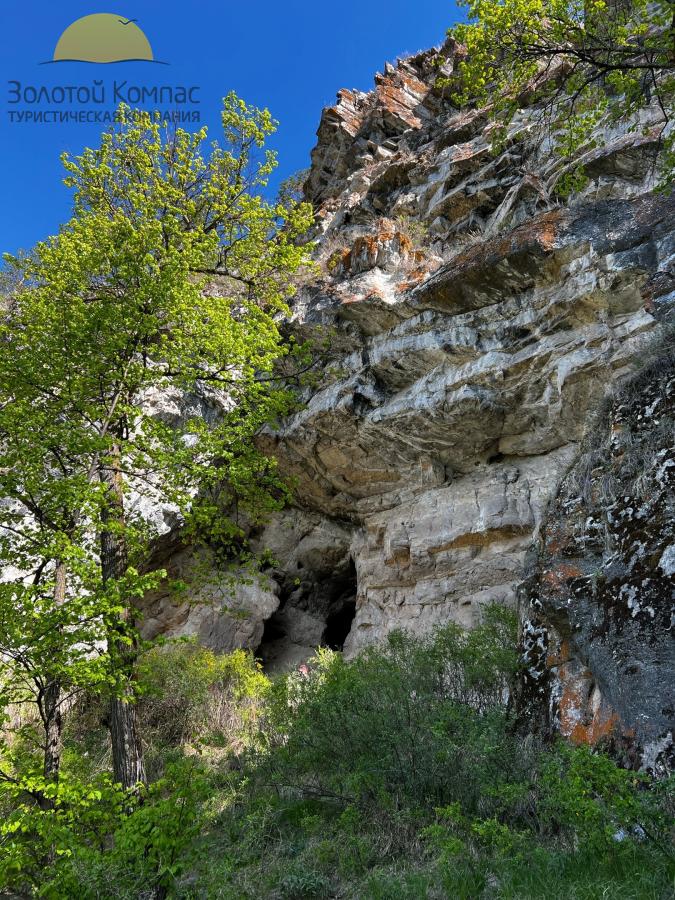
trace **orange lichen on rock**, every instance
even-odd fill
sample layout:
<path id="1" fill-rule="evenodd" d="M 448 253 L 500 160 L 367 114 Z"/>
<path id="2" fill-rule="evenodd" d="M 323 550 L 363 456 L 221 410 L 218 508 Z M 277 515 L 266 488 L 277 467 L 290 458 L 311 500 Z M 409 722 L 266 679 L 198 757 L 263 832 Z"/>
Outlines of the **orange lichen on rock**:
<path id="1" fill-rule="evenodd" d="M 567 213 L 556 209 L 540 215 L 532 221 L 514 228 L 508 235 L 477 243 L 456 256 L 415 292 L 414 299 L 416 304 L 432 306 L 457 313 L 479 308 L 492 303 L 503 301 L 509 293 L 517 293 L 530 287 L 539 279 L 551 277 L 561 265 L 554 251 L 566 221 Z M 458 203 L 465 202 L 460 195 Z"/>
<path id="2" fill-rule="evenodd" d="M 556 646 L 550 647 L 546 659 L 546 667 L 551 668 L 562 665 L 564 663 L 569 661 L 570 657 L 570 650 L 569 643 L 567 640 L 563 640 Z"/>
<path id="3" fill-rule="evenodd" d="M 542 576 L 543 581 L 551 588 L 555 590 L 561 590 L 566 582 L 570 579 L 583 576 L 582 570 L 572 564 L 560 562 L 554 567 L 545 571 Z"/>
<path id="4" fill-rule="evenodd" d="M 572 662 L 561 665 L 558 672 L 561 688 L 558 710 L 560 733 L 574 743 L 579 744 L 595 745 L 601 740 L 611 737 L 619 728 L 619 717 L 605 702 L 591 672 L 587 668 L 580 669 Z"/>
<path id="5" fill-rule="evenodd" d="M 429 86 L 409 72 L 399 69 L 392 72 L 375 76 L 377 99 L 384 111 L 392 114 L 408 127 L 419 128 L 422 123 L 421 119 L 415 114 L 415 110 L 420 104 L 429 90 Z"/>
<path id="6" fill-rule="evenodd" d="M 396 292 L 402 294 L 415 287 L 422 282 L 428 273 L 428 270 L 421 268 L 417 268 L 410 272 L 404 281 L 399 283 L 396 288 Z"/>
<path id="7" fill-rule="evenodd" d="M 338 251 L 331 256 L 328 262 L 329 271 L 336 277 L 359 274 L 377 267 L 385 269 L 395 269 L 407 262 L 413 252 L 413 245 L 410 238 L 395 227 L 393 223 L 385 219 L 380 222 L 375 233 L 357 236 L 350 249 Z"/>
<path id="8" fill-rule="evenodd" d="M 363 122 L 364 118 L 364 111 L 360 107 L 358 93 L 347 89 L 340 89 L 337 94 L 337 101 L 335 106 L 327 108 L 324 113 L 327 117 L 336 119 L 344 129 L 354 136 L 357 133 Z"/>
<path id="9" fill-rule="evenodd" d="M 533 252 L 539 251 L 550 252 L 555 247 L 555 241 L 564 217 L 563 211 L 555 209 L 545 213 L 528 223 L 518 226 L 508 235 L 490 242 L 475 245 L 456 257 L 453 262 L 456 267 L 471 267 L 477 264 L 504 258 L 526 251 Z"/>
<path id="10" fill-rule="evenodd" d="M 573 541 L 574 537 L 573 531 L 560 520 L 550 524 L 547 531 L 546 548 L 546 552 L 552 554 L 557 554 L 564 550 Z"/>

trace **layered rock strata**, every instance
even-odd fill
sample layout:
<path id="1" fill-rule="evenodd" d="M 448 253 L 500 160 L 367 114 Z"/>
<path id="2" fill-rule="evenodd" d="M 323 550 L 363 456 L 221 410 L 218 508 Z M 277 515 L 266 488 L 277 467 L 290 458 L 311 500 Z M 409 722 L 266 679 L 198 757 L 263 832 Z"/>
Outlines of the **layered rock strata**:
<path id="1" fill-rule="evenodd" d="M 271 591 L 264 585 L 244 603 L 254 625 L 206 639 L 214 646 L 249 645 L 276 667 L 298 664 L 322 641 L 352 654 L 399 626 L 421 632 L 448 620 L 472 626 L 488 602 L 516 606 L 523 584 L 539 564 L 546 587 L 537 616 L 525 613 L 532 654 L 544 640 L 536 629 L 547 628 L 545 666 L 559 729 L 574 739 L 594 740 L 614 729 L 638 733 L 643 744 L 667 735 L 669 711 L 656 685 L 669 651 L 661 636 L 670 556 L 655 531 L 644 536 L 659 603 L 640 584 L 642 562 L 632 564 L 610 507 L 594 508 L 592 524 L 581 500 L 568 494 L 569 473 L 600 402 L 634 369 L 675 299 L 675 198 L 656 192 L 653 154 L 658 136 L 657 115 L 646 111 L 638 129 L 605 132 L 601 147 L 581 154 L 588 180 L 583 190 L 563 200 L 555 189 L 568 166 L 541 136 L 536 110 L 522 105 L 500 150 L 493 149 L 490 120 L 484 110 L 456 110 L 437 77 L 453 78 L 453 45 L 387 65 L 371 93 L 340 91 L 336 105 L 323 112 L 305 190 L 316 211 L 317 258 L 322 274 L 298 292 L 290 325 L 301 337 L 327 330 L 336 358 L 297 414 L 259 439 L 296 483 L 296 507 L 278 516 L 258 539 L 278 560 Z M 595 577 L 589 566 L 609 579 L 604 614 L 586 581 Z M 672 522 L 672 512 L 654 486 L 648 520 Z M 608 562 L 595 538 L 608 528 L 623 562 Z M 551 543 L 552 522 L 565 520 L 567 550 Z M 660 648 L 628 659 L 631 642 Z M 615 682 L 633 665 L 639 669 L 622 692 Z M 151 629 L 163 630 L 168 620 L 158 607 Z M 614 620 L 606 611 L 616 602 L 623 612 Z M 538 564 L 542 540 L 550 561 Z M 621 510 L 635 504 L 629 492 Z M 609 659 L 623 652 L 621 665 Z"/>

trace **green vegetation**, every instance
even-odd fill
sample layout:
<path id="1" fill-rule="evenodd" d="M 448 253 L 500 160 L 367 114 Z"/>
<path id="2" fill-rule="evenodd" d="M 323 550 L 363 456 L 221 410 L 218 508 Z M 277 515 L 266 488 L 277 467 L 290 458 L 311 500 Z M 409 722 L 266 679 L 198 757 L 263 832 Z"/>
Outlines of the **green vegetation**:
<path id="1" fill-rule="evenodd" d="M 99 147 L 64 160 L 74 213 L 58 234 L 10 263 L 0 285 L 0 675 L 0 895 L 47 898 L 373 898 L 664 898 L 673 892 L 673 786 L 621 769 L 608 757 L 584 748 L 550 747 L 519 733 L 509 699 L 518 668 L 515 622 L 502 610 L 486 609 L 482 625 L 468 633 L 450 624 L 424 639 L 397 633 L 351 662 L 321 649 L 306 671 L 270 680 L 243 650 L 219 657 L 188 642 L 144 647 L 138 634 L 139 600 L 168 579 L 164 570 L 147 570 L 157 532 L 142 509 L 170 508 L 187 541 L 206 544 L 219 563 L 256 566 L 245 541 L 248 531 L 285 502 L 289 489 L 253 440 L 260 428 L 290 411 L 296 399 L 289 387 L 313 363 L 306 352 L 283 339 L 280 328 L 297 276 L 307 269 L 311 208 L 301 201 L 302 174 L 283 185 L 276 203 L 262 195 L 276 161 L 263 145 L 275 126 L 270 114 L 229 95 L 223 104 L 223 146 L 124 108 Z M 470 50 L 453 88 L 474 103 L 493 97 L 493 111 L 503 126 L 515 116 L 525 87 L 544 110 L 567 155 L 591 146 L 590 126 L 631 120 L 652 96 L 662 112 L 660 159 L 673 162 L 672 138 L 666 131 L 674 81 L 666 2 L 574 7 L 536 0 L 470 1 L 471 23 L 454 31 Z M 547 67 L 561 55 L 574 61 L 550 79 Z M 324 265 L 330 271 L 343 255 L 334 244 Z M 399 220 L 415 245 L 425 236 Z"/>
<path id="2" fill-rule="evenodd" d="M 675 799 L 672 783 L 650 784 L 647 777 L 618 768 L 608 757 L 585 748 L 547 747 L 516 734 L 505 691 L 516 670 L 514 621 L 502 610 L 488 609 L 482 626 L 468 634 L 451 625 L 422 640 L 394 632 L 387 643 L 347 663 L 339 654 L 322 650 L 309 665 L 309 674 L 295 672 L 271 682 L 247 653 L 218 657 L 187 642 L 148 650 L 139 660 L 139 725 L 144 735 L 152 786 L 135 795 L 113 787 L 107 774 L 108 746 L 95 703 L 83 698 L 69 716 L 61 780 L 53 811 L 4 793 L 0 884 L 20 894 L 53 898 L 96 897 L 265 898 L 500 898 L 665 898 L 671 895 L 674 875 L 671 832 Z M 50 853 L 52 862 L 47 871 L 40 862 Z"/>
<path id="3" fill-rule="evenodd" d="M 601 145 L 616 125 L 636 134 L 654 132 L 654 163 L 659 165 L 663 187 L 672 186 L 675 169 L 675 133 L 672 127 L 675 96 L 675 46 L 673 42 L 673 0 L 464 0 L 469 19 L 448 32 L 467 52 L 448 84 L 459 105 L 473 103 L 488 107 L 495 120 L 495 140 L 503 139 L 509 124 L 524 106 L 534 107 L 536 128 L 542 138 L 550 136 L 567 165 L 560 166 L 554 174 L 553 185 L 560 194 L 583 186 L 584 176 L 578 155 Z M 649 123 L 643 113 L 651 106 L 655 114 Z"/>
<path id="4" fill-rule="evenodd" d="M 164 571 L 142 572 L 156 533 L 139 509 L 167 505 L 190 539 L 209 541 L 224 556 L 234 548 L 245 559 L 245 521 L 251 525 L 282 504 L 288 494 L 271 461 L 257 450 L 252 439 L 260 427 L 288 411 L 293 396 L 278 376 L 278 363 L 294 349 L 282 340 L 278 325 L 308 251 L 300 241 L 311 221 L 311 207 L 291 200 L 271 205 L 260 194 L 277 162 L 263 143 L 276 126 L 268 111 L 248 107 L 233 94 L 225 98 L 222 114 L 224 144 L 206 143 L 206 128 L 194 134 L 163 125 L 158 117 L 121 107 L 116 125 L 102 137 L 100 147 L 62 158 L 75 203 L 72 219 L 25 258 L 6 258 L 12 272 L 0 326 L 0 566 L 7 576 L 0 586 L 0 677 L 6 732 L 21 731 L 25 706 L 41 724 L 42 763 L 29 768 L 8 739 L 0 763 L 0 782 L 10 791 L 27 794 L 48 811 L 57 803 L 64 712 L 83 689 L 108 696 L 114 779 L 128 789 L 146 781 L 142 739 L 134 719 L 137 601 L 165 577 Z"/>
<path id="5" fill-rule="evenodd" d="M 422 250 L 429 244 L 429 235 L 428 228 L 425 223 L 408 215 L 402 214 L 396 217 L 395 222 L 396 227 L 403 235 L 409 239 L 413 250 Z"/>

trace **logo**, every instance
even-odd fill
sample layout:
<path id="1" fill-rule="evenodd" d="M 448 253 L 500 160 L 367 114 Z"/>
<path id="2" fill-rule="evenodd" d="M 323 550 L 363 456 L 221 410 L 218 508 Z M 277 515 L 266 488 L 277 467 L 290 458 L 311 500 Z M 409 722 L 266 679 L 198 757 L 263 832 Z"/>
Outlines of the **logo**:
<path id="1" fill-rule="evenodd" d="M 107 64 L 134 61 L 139 61 L 160 63 L 154 57 L 151 45 L 143 31 L 136 23 L 136 19 L 128 19 L 123 16 L 110 13 L 98 13 L 84 16 L 78 19 L 65 29 L 57 43 L 51 63 L 64 62 L 81 62 Z"/>
<path id="2" fill-rule="evenodd" d="M 157 83 L 156 71 L 139 81 L 137 67 L 131 65 L 118 76 L 119 70 L 109 70 L 110 74 L 98 71 L 93 79 L 75 79 L 69 66 L 64 67 L 69 73 L 61 83 L 51 84 L 36 83 L 32 78 L 28 84 L 16 78 L 8 81 L 8 119 L 14 124 L 99 124 L 106 126 L 121 119 L 120 107 L 126 107 L 125 116 L 148 112 L 161 119 L 176 124 L 201 122 L 200 86 L 188 83 Z M 64 30 L 58 40 L 50 63 L 92 63 L 96 64 L 135 63 L 169 64 L 155 59 L 151 44 L 136 20 L 112 13 L 95 13 L 78 18 Z"/>

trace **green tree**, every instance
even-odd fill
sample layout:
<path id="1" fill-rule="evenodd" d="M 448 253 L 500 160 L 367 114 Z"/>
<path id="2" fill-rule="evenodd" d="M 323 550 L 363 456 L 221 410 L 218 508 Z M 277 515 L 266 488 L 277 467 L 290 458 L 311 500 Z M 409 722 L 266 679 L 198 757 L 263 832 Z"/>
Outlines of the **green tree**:
<path id="1" fill-rule="evenodd" d="M 46 390 L 40 395 L 34 390 L 41 377 L 41 364 L 18 329 L 18 302 L 13 301 L 0 328 L 0 339 L 4 351 L 0 357 L 0 497 L 0 567 L 4 571 L 0 589 L 0 688 L 3 710 L 12 709 L 15 718 L 32 707 L 42 728 L 42 784 L 38 778 L 32 791 L 41 806 L 51 806 L 44 788 L 58 777 L 61 753 L 62 711 L 81 687 L 93 690 L 108 682 L 104 618 L 112 613 L 100 588 L 100 570 L 95 554 L 94 540 L 88 525 L 95 513 L 96 499 L 89 487 L 94 470 L 82 471 L 83 442 L 64 416 L 65 409 L 58 391 Z M 6 744 L 0 778 L 11 784 L 17 774 L 10 741 Z M 27 737 L 35 717 L 30 713 L 23 737 Z"/>
<path id="2" fill-rule="evenodd" d="M 675 89 L 675 6 L 672 0 L 462 0 L 468 11 L 468 22 L 453 27 L 448 33 L 463 47 L 452 85 L 457 101 L 488 106 L 498 122 L 505 128 L 520 108 L 527 104 L 538 110 L 541 134 L 553 133 L 558 151 L 570 160 L 582 149 L 591 149 L 603 140 L 603 130 L 619 125 L 634 131 L 644 128 L 657 131 L 656 154 L 664 185 L 672 184 L 675 165 L 675 135 L 672 124 Z M 557 176 L 559 189 L 575 187 L 583 176 L 580 167 L 562 167 Z M 648 123 L 644 113 L 649 106 L 653 109 Z"/>
<path id="3" fill-rule="evenodd" d="M 279 322 L 293 289 L 293 275 L 307 257 L 300 240 L 312 220 L 309 205 L 268 203 L 261 194 L 277 160 L 263 145 L 276 126 L 268 111 L 248 107 L 232 93 L 225 99 L 222 115 L 224 143 L 206 145 L 206 128 L 194 134 L 169 128 L 147 113 L 120 108 L 116 126 L 103 136 L 100 147 L 63 160 L 74 196 L 74 215 L 54 238 L 38 244 L 31 256 L 8 260 L 20 274 L 21 286 L 7 306 L 0 335 L 5 347 L 0 364 L 0 408 L 10 424 L 20 418 L 33 439 L 22 444 L 39 491 L 62 500 L 59 517 L 45 524 L 54 539 L 37 563 L 54 581 L 53 606 L 57 607 L 78 588 L 58 553 L 58 542 L 72 544 L 87 564 L 98 557 L 100 567 L 95 593 L 104 599 L 108 652 L 117 683 L 125 686 L 113 697 L 110 714 L 114 778 L 126 788 L 146 780 L 133 703 L 133 669 L 137 653 L 135 601 L 147 587 L 147 577 L 137 574 L 153 535 L 138 502 L 170 504 L 188 534 L 202 534 L 221 546 L 241 543 L 245 525 L 283 502 L 285 493 L 272 461 L 257 451 L 252 438 L 260 427 L 289 409 L 290 394 L 275 376 L 275 365 L 289 350 L 280 337 Z M 6 495 L 19 505 L 13 526 L 24 541 L 39 514 L 20 479 Z M 14 432 L 0 423 L 4 453 L 17 455 Z M 161 395 L 173 401 L 174 415 L 157 414 L 156 401 Z"/>

